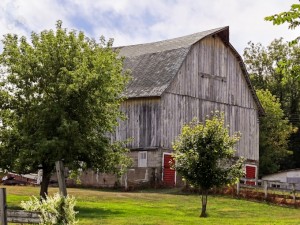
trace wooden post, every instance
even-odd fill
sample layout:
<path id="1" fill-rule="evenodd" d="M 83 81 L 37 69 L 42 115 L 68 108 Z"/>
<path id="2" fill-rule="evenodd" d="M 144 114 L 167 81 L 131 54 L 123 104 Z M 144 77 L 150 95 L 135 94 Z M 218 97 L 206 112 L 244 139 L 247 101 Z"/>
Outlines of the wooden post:
<path id="1" fill-rule="evenodd" d="M 237 196 L 239 196 L 240 190 L 240 179 L 237 183 L 237 188 L 236 193 L 237 191 Z"/>
<path id="2" fill-rule="evenodd" d="M 264 187 L 264 194 L 265 194 L 264 198 L 267 199 L 268 191 L 268 181 L 266 180 L 263 181 Z"/>
<path id="3" fill-rule="evenodd" d="M 294 206 L 296 206 L 296 188 L 295 183 L 292 183 L 292 191 L 293 197 L 292 195 L 293 199 Z"/>
<path id="4" fill-rule="evenodd" d="M 0 225 L 7 225 L 7 213 L 6 196 L 6 189 L 4 188 L 0 188 Z"/>
<path id="5" fill-rule="evenodd" d="M 128 172 L 124 173 L 124 182 L 125 190 L 128 190 L 128 177 L 127 173 Z"/>
<path id="6" fill-rule="evenodd" d="M 62 196 L 66 197 L 67 195 L 66 182 L 65 184 L 64 168 L 63 163 L 62 161 L 58 161 L 54 164 L 56 164 L 56 169 L 58 181 L 59 187 L 59 191 Z"/>

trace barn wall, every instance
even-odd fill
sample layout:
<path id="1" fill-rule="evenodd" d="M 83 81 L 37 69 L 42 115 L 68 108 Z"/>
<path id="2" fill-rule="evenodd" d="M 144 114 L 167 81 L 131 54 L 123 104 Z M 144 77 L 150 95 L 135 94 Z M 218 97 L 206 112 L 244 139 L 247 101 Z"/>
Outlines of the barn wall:
<path id="1" fill-rule="evenodd" d="M 180 133 L 182 125 L 190 121 L 195 117 L 197 117 L 202 120 L 213 111 L 217 110 L 225 112 L 225 117 L 226 123 L 230 125 L 230 132 L 239 131 L 242 133 L 242 137 L 237 146 L 239 156 L 243 156 L 248 159 L 255 160 L 259 159 L 258 143 L 259 135 L 259 128 L 257 110 L 255 103 L 238 62 L 232 50 L 223 43 L 219 37 L 208 37 L 194 45 L 188 55 L 181 67 L 177 77 L 162 97 L 162 121 L 161 132 L 162 136 L 161 143 L 162 147 L 171 148 L 171 144 Z"/>
<path id="2" fill-rule="evenodd" d="M 123 121 L 120 121 L 120 124 L 117 128 L 115 133 L 112 138 L 114 140 L 126 140 L 130 138 L 133 140 L 126 147 L 133 148 L 143 148 L 156 147 L 160 145 L 160 123 L 161 113 L 160 102 L 160 98 L 138 98 L 134 99 L 129 99 L 122 103 L 121 108 L 122 112 L 126 115 L 127 119 Z"/>
<path id="3" fill-rule="evenodd" d="M 83 172 L 79 178 L 80 182 L 80 186 L 89 187 L 115 187 L 119 180 L 117 176 L 113 174 L 101 173 L 95 172 L 94 170 L 88 169 L 90 170 L 83 171 Z M 77 185 L 75 181 L 73 181 L 72 185 L 76 186 Z"/>
<path id="4" fill-rule="evenodd" d="M 162 159 L 163 149 L 158 148 L 158 149 L 151 150 L 147 150 L 147 163 L 146 167 L 139 167 L 138 164 L 138 152 L 140 151 L 131 151 L 129 155 L 133 160 L 133 163 L 131 167 L 130 171 L 128 171 L 128 179 L 133 182 L 144 179 L 145 180 L 152 181 L 154 176 L 159 180 L 161 179 L 162 167 Z"/>

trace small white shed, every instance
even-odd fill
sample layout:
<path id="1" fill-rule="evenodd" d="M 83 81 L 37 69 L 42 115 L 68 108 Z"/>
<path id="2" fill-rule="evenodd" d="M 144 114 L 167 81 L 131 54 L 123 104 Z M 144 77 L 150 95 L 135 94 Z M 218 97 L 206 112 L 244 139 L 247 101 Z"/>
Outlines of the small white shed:
<path id="1" fill-rule="evenodd" d="M 271 181 L 269 186 L 276 185 L 277 188 L 279 185 L 281 189 L 282 188 L 292 189 L 292 185 L 294 182 L 296 189 L 296 190 L 300 190 L 300 169 L 291 169 L 289 170 L 281 171 L 276 173 L 267 175 L 262 177 L 262 180 L 273 181 L 275 182 L 273 183 Z M 276 181 L 278 183 L 276 184 L 275 183 Z"/>

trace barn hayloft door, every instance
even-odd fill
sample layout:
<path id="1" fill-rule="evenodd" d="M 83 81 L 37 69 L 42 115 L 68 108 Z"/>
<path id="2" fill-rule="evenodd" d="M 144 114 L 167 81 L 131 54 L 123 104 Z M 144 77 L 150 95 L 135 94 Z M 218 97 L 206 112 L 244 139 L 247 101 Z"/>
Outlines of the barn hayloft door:
<path id="1" fill-rule="evenodd" d="M 170 153 L 164 153 L 163 156 L 163 181 L 166 186 L 175 186 L 176 182 L 175 178 L 176 174 L 176 171 L 170 167 L 170 161 L 173 161 L 174 163 L 174 160 Z"/>
<path id="2" fill-rule="evenodd" d="M 258 168 L 254 165 L 246 165 L 246 178 L 251 179 L 255 179 L 256 177 L 256 168 Z M 256 182 L 254 181 L 246 181 L 246 184 L 251 185 L 256 185 Z"/>

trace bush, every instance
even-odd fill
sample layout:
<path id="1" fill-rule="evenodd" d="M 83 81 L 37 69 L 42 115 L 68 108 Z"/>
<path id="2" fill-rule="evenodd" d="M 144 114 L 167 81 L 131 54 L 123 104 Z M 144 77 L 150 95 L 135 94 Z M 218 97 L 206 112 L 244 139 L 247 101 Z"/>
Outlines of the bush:
<path id="1" fill-rule="evenodd" d="M 72 225 L 77 224 L 78 221 L 74 218 L 77 213 L 74 209 L 76 202 L 75 198 L 70 196 L 64 197 L 57 193 L 53 196 L 47 196 L 47 198 L 42 200 L 34 196 L 30 200 L 25 202 L 23 200 L 21 203 L 21 207 L 29 211 L 36 211 L 41 213 L 41 223 L 39 224 L 45 225 L 49 225 L 53 224 L 60 225 Z"/>

